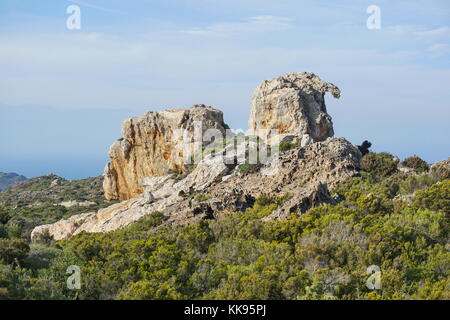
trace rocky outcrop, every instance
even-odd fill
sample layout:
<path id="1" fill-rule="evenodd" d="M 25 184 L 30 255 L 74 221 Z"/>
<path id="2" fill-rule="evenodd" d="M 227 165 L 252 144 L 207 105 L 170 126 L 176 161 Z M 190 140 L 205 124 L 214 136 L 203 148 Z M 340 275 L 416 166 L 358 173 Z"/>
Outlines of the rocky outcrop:
<path id="1" fill-rule="evenodd" d="M 314 143 L 304 147 L 297 148 L 275 155 L 271 161 L 261 167 L 258 171 L 243 177 L 239 174 L 234 174 L 226 180 L 210 189 L 219 189 L 224 190 L 232 188 L 237 185 L 251 194 L 256 197 L 260 195 L 269 193 L 275 195 L 294 194 L 299 191 L 314 187 L 321 183 L 326 184 L 329 188 L 333 188 L 341 181 L 351 177 L 357 174 L 360 168 L 359 164 L 361 155 L 357 147 L 343 138 L 329 138 L 322 142 Z"/>
<path id="2" fill-rule="evenodd" d="M 316 185 L 310 185 L 309 187 L 301 189 L 287 201 L 278 209 L 268 216 L 263 219 L 264 221 L 273 220 L 286 219 L 292 214 L 304 213 L 311 208 L 317 206 L 325 204 L 336 204 L 336 202 L 330 195 L 326 184 L 320 183 Z"/>
<path id="3" fill-rule="evenodd" d="M 438 162 L 436 162 L 431 165 L 431 169 L 436 169 L 440 168 L 448 170 L 450 170 L 450 156 L 449 158 L 442 160 Z"/>
<path id="4" fill-rule="evenodd" d="M 122 127 L 122 138 L 117 141 L 110 147 L 109 156 L 111 160 L 106 166 L 104 172 L 104 192 L 107 200 L 126 200 L 139 196 L 145 190 L 141 183 L 143 178 L 167 175 L 172 170 L 183 172 L 188 159 L 194 154 L 194 136 L 197 129 L 201 136 L 207 129 L 216 129 L 224 134 L 226 125 L 223 120 L 223 112 L 203 105 L 195 105 L 185 110 L 172 110 L 149 112 L 143 116 L 124 120 Z"/>
<path id="5" fill-rule="evenodd" d="M 43 234 L 47 233 L 58 240 L 83 232 L 108 232 L 125 227 L 142 217 L 156 211 L 164 211 L 168 223 L 183 225 L 207 218 L 220 218 L 235 211 L 243 211 L 253 206 L 256 197 L 262 194 L 278 196 L 290 194 L 291 198 L 267 219 L 278 219 L 286 217 L 293 213 L 301 213 L 316 205 L 334 202 L 329 196 L 327 186 L 334 186 L 340 181 L 357 174 L 361 155 L 357 147 L 342 138 L 330 138 L 325 141 L 294 149 L 284 153 L 275 155 L 267 164 L 261 165 L 257 171 L 244 175 L 240 172 L 238 163 L 231 161 L 253 147 L 253 142 L 245 141 L 232 152 L 225 152 L 230 146 L 216 154 L 205 157 L 190 174 L 178 181 L 174 174 L 143 179 L 142 183 L 144 190 L 140 197 L 124 201 L 93 213 L 75 216 L 51 225 L 37 227 L 33 232 L 32 239 L 37 239 Z"/>
<path id="6" fill-rule="evenodd" d="M 107 199 L 119 199 L 123 201 L 96 212 L 77 215 L 50 225 L 39 226 L 33 230 L 32 239 L 36 240 L 47 234 L 58 241 L 82 232 L 108 232 L 122 228 L 155 211 L 164 212 L 166 218 L 164 223 L 182 225 L 209 218 L 220 218 L 237 211 L 244 211 L 252 206 L 259 195 L 282 196 L 287 199 L 282 206 L 268 216 L 266 220 L 287 218 L 291 213 L 302 213 L 314 206 L 336 202 L 330 196 L 328 187 L 332 188 L 340 182 L 358 173 L 361 153 L 357 147 L 343 138 L 333 138 L 333 128 L 331 118 L 327 113 L 324 100 L 325 92 L 331 92 L 337 99 L 341 94 L 336 86 L 322 81 L 312 73 L 291 73 L 263 83 L 255 91 L 249 125 L 252 134 L 262 137 L 263 144 L 253 137 L 247 138 L 237 136 L 222 150 L 222 141 L 211 149 L 215 150 L 184 174 L 186 158 L 197 154 L 195 148 L 199 142 L 197 132 L 201 135 L 209 129 L 215 129 L 224 137 L 226 128 L 222 112 L 209 107 L 196 105 L 186 110 L 175 110 L 150 112 L 143 116 L 126 120 L 122 128 L 123 137 L 111 146 L 109 154 L 111 161 L 105 168 L 103 187 Z M 266 130 L 276 129 L 281 135 L 278 140 L 301 142 L 294 149 L 266 157 L 262 155 L 268 150 L 278 150 L 266 145 L 273 143 L 275 137 Z M 259 153 L 259 162 L 252 164 L 250 156 Z M 206 145 L 200 140 L 200 146 Z"/>
<path id="7" fill-rule="evenodd" d="M 210 216 L 219 215 L 221 210 L 225 210 L 225 205 L 229 204 L 229 209 L 246 208 L 244 204 L 238 204 L 243 199 L 247 199 L 247 195 L 243 194 L 239 196 L 230 197 L 228 192 L 218 192 L 208 198 L 209 209 L 195 201 L 196 196 L 215 183 L 219 182 L 223 176 L 229 174 L 237 165 L 227 165 L 223 157 L 210 155 L 204 158 L 189 175 L 181 180 L 177 180 L 173 174 L 157 177 L 148 177 L 143 179 L 142 184 L 144 190 L 141 196 L 124 201 L 93 213 L 72 216 L 68 219 L 61 220 L 54 224 L 36 227 L 33 231 L 31 236 L 33 241 L 40 238 L 42 234 L 47 233 L 56 240 L 60 240 L 84 231 L 89 232 L 108 232 L 122 228 L 155 211 L 165 211 L 169 217 L 168 223 L 185 224 L 192 221 Z M 217 201 L 224 203 L 220 206 Z M 222 201 L 226 197 L 228 201 Z"/>
<path id="8" fill-rule="evenodd" d="M 340 98 L 340 91 L 335 85 L 323 81 L 313 73 L 308 72 L 290 73 L 271 80 L 264 80 L 255 91 L 253 96 L 249 124 L 250 135 L 256 135 L 268 142 L 275 143 L 284 139 L 295 139 L 304 146 L 312 142 L 318 142 L 334 135 L 332 120 L 326 109 L 324 96 L 326 92 L 330 92 L 335 98 Z"/>

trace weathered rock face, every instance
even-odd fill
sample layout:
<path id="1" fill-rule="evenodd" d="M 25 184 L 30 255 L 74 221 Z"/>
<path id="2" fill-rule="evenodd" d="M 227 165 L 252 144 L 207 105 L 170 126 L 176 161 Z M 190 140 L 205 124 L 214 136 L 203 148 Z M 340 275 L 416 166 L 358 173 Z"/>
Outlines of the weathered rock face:
<path id="1" fill-rule="evenodd" d="M 179 181 L 175 179 L 173 174 L 157 177 L 148 177 L 142 180 L 142 184 L 145 189 L 141 197 L 130 199 L 96 212 L 72 216 L 68 219 L 61 220 L 53 224 L 39 226 L 34 229 L 31 235 L 32 240 L 36 241 L 45 234 L 52 236 L 55 240 L 61 240 L 84 231 L 89 232 L 108 232 L 122 228 L 155 211 L 168 212 L 169 223 L 185 224 L 203 218 L 220 215 L 220 211 L 243 209 L 252 204 L 254 199 L 243 191 L 229 190 L 225 192 L 218 192 L 204 203 L 195 201 L 195 195 L 221 180 L 222 176 L 229 174 L 235 166 L 226 165 L 221 157 L 206 156 L 187 177 Z"/>
<path id="2" fill-rule="evenodd" d="M 202 105 L 195 105 L 185 110 L 172 110 L 149 112 L 143 116 L 124 120 L 122 127 L 123 138 L 117 141 L 110 147 L 109 156 L 111 160 L 106 166 L 104 172 L 104 181 L 103 186 L 106 199 L 111 200 L 126 200 L 139 196 L 144 189 L 141 183 L 142 178 L 166 175 L 171 170 L 176 170 L 183 173 L 185 160 L 194 153 L 194 141 L 195 129 L 201 134 L 210 129 L 216 129 L 225 134 L 225 126 L 222 112 L 213 108 Z"/>
<path id="3" fill-rule="evenodd" d="M 262 194 L 269 194 L 277 196 L 289 194 L 293 197 L 266 219 L 278 219 L 287 217 L 292 213 L 301 213 L 316 205 L 333 202 L 328 192 L 327 186 L 334 186 L 340 181 L 357 174 L 361 155 L 357 147 L 342 138 L 330 138 L 325 141 L 294 149 L 276 156 L 257 171 L 246 175 L 241 174 L 236 163 L 232 163 L 229 158 L 239 157 L 241 152 L 245 152 L 245 148 L 237 148 L 236 152 L 224 157 L 210 155 L 200 162 L 194 170 L 182 180 L 177 180 L 171 175 L 143 179 L 144 192 L 141 197 L 124 201 L 93 213 L 74 216 L 51 225 L 39 226 L 33 230 L 32 239 L 36 240 L 43 234 L 47 233 L 58 240 L 83 232 L 108 232 L 122 228 L 155 211 L 163 211 L 167 217 L 167 223 L 182 225 L 190 223 L 206 218 L 219 218 L 236 211 L 243 211 L 252 206 L 256 197 Z M 241 142 L 248 148 L 252 148 L 252 141 Z M 207 197 L 197 199 L 199 193 Z"/>
<path id="4" fill-rule="evenodd" d="M 300 213 L 304 213 L 311 208 L 317 206 L 325 204 L 336 204 L 335 200 L 330 196 L 328 189 L 326 184 L 320 183 L 315 186 L 314 185 L 310 185 L 307 187 L 299 190 L 287 201 L 280 208 L 276 210 L 271 214 L 263 219 L 264 221 L 283 219 L 288 218 L 292 214 Z"/>
<path id="5" fill-rule="evenodd" d="M 255 90 L 252 101 L 251 112 L 249 123 L 249 130 L 251 135 L 257 135 L 261 138 L 271 143 L 287 137 L 293 137 L 304 146 L 312 142 L 324 141 L 325 139 L 334 135 L 333 126 L 331 117 L 327 113 L 324 97 L 326 92 L 330 92 L 335 98 L 340 98 L 340 91 L 335 85 L 322 81 L 319 77 L 312 73 L 308 72 L 290 73 L 271 80 L 263 81 L 259 87 Z M 271 133 L 270 130 L 276 130 L 277 134 Z"/>
<path id="6" fill-rule="evenodd" d="M 281 195 L 289 193 L 293 195 L 297 193 L 320 184 L 326 184 L 329 188 L 333 188 L 341 181 L 351 177 L 357 174 L 360 168 L 360 164 L 361 154 L 356 146 L 352 144 L 343 138 L 329 138 L 325 141 L 311 144 L 305 147 L 296 148 L 280 154 L 274 157 L 272 161 L 261 167 L 259 171 L 253 173 L 245 176 L 235 174 L 225 181 L 209 189 L 212 190 L 219 189 L 224 190 L 232 188 L 237 185 L 251 194 L 256 197 L 265 193 L 270 193 L 274 195 Z"/>
<path id="7" fill-rule="evenodd" d="M 253 139 L 233 139 L 233 143 L 218 152 L 208 155 L 196 165 L 192 172 L 184 176 L 170 174 L 170 168 L 183 172 L 186 157 L 194 154 L 198 145 L 198 130 L 201 136 L 207 129 L 216 129 L 224 137 L 226 131 L 222 112 L 206 106 L 194 106 L 186 110 L 173 110 L 148 113 L 141 117 L 126 120 L 122 127 L 123 138 L 112 145 L 109 154 L 111 161 L 105 168 L 104 179 L 104 191 L 107 199 L 119 199 L 124 201 L 96 212 L 77 215 L 50 225 L 36 227 L 31 235 L 33 240 L 48 235 L 60 240 L 82 232 L 108 232 L 122 228 L 155 211 L 164 211 L 167 224 L 185 225 L 202 219 L 219 218 L 236 211 L 243 211 L 253 206 L 256 198 L 262 194 L 291 197 L 265 220 L 286 218 L 292 213 L 302 213 L 312 207 L 326 203 L 335 203 L 328 190 L 339 182 L 358 174 L 361 153 L 356 146 L 342 138 L 334 138 L 331 118 L 327 113 L 324 100 L 325 92 L 331 92 L 337 99 L 340 95 L 339 89 L 333 85 L 322 81 L 313 73 L 292 73 L 262 83 L 254 95 L 249 125 L 252 135 L 257 135 L 270 144 L 280 139 L 300 142 L 300 147 L 270 156 L 268 160 L 241 168 L 238 163 L 243 164 L 253 150 L 267 150 Z M 267 130 L 276 129 L 282 136 L 275 139 Z M 264 135 L 260 130 L 266 130 Z M 201 128 L 195 127 L 200 123 Z"/>

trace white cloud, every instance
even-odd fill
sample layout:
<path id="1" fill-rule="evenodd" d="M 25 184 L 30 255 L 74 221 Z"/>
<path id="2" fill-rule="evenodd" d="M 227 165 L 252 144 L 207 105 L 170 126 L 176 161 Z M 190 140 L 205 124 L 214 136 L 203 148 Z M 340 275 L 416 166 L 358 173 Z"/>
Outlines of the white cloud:
<path id="1" fill-rule="evenodd" d="M 87 7 L 101 11 L 105 12 L 114 13 L 120 13 L 119 11 L 96 5 L 84 1 L 74 0 L 66 0 L 72 3 Z"/>
<path id="2" fill-rule="evenodd" d="M 450 29 L 448 26 L 444 26 L 436 29 L 427 30 L 425 31 L 421 31 L 415 32 L 415 36 L 416 35 L 421 38 L 429 40 L 435 40 L 439 39 L 446 40 L 450 40 Z"/>
<path id="3" fill-rule="evenodd" d="M 436 44 L 428 48 L 427 51 L 434 57 L 439 57 L 450 54 L 450 46 L 449 44 L 445 44 L 439 43 L 441 44 Z"/>
<path id="4" fill-rule="evenodd" d="M 413 25 L 395 25 L 393 26 L 389 26 L 384 29 L 390 33 L 399 36 L 414 34 L 418 32 L 426 30 L 425 28 L 419 26 Z"/>
<path id="5" fill-rule="evenodd" d="M 181 32 L 192 35 L 211 36 L 233 36 L 251 33 L 261 33 L 286 30 L 293 28 L 292 19 L 286 17 L 272 16 L 255 16 L 241 22 L 228 22 L 216 23 L 208 26 L 191 28 Z"/>
<path id="6" fill-rule="evenodd" d="M 390 33 L 394 35 L 400 36 L 411 35 L 416 37 L 421 40 L 432 40 L 430 41 L 439 40 L 450 40 L 450 27 L 446 26 L 441 27 L 434 29 L 428 29 L 422 26 L 412 25 L 395 25 L 386 27 L 386 30 Z"/>

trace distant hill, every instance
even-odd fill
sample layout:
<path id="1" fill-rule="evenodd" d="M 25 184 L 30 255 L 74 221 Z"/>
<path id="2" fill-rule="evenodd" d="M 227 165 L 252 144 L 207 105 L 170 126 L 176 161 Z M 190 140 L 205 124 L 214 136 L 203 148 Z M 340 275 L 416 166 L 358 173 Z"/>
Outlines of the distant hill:
<path id="1" fill-rule="evenodd" d="M 24 176 L 20 175 L 16 173 L 6 173 L 0 172 L 0 191 L 3 191 L 12 186 L 20 182 L 27 180 L 28 179 Z"/>
<path id="2" fill-rule="evenodd" d="M 16 235 L 20 234 L 24 237 L 29 237 L 31 231 L 35 226 L 43 224 L 53 223 L 61 219 L 67 218 L 75 214 L 90 212 L 95 212 L 102 208 L 110 206 L 115 202 L 105 200 L 102 187 L 103 177 L 97 177 L 70 181 L 53 174 L 49 174 L 44 176 L 28 179 L 12 186 L 0 194 L 0 214 L 2 209 L 10 213 L 7 228 L 10 226 L 19 226 L 16 231 Z M 1 237 L 1 225 L 0 227 L 0 239 Z"/>

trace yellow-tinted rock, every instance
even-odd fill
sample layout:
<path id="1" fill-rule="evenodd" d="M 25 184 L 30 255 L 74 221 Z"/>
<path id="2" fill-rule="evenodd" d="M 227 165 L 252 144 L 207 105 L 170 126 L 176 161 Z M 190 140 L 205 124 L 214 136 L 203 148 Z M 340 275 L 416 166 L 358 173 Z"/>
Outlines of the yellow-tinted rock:
<path id="1" fill-rule="evenodd" d="M 106 199 L 111 200 L 125 200 L 139 196 L 144 190 L 141 183 L 143 178 L 149 177 L 162 176 L 173 170 L 184 172 L 186 162 L 194 152 L 194 131 L 202 133 L 209 129 L 216 129 L 225 135 L 225 126 L 222 112 L 213 108 L 202 105 L 195 105 L 188 109 L 182 110 L 170 110 L 149 112 L 143 116 L 124 120 L 122 127 L 123 138 L 118 140 L 110 147 L 109 156 L 111 160 L 106 166 L 104 172 L 104 181 L 103 186 Z"/>
<path id="2" fill-rule="evenodd" d="M 332 120 L 326 109 L 324 97 L 325 93 L 329 92 L 336 98 L 340 98 L 340 90 L 332 84 L 323 81 L 312 72 L 301 72 L 299 73 L 291 73 L 269 80 L 263 81 L 254 92 L 249 123 L 250 134 L 258 136 L 271 144 L 287 137 L 293 138 L 305 145 L 314 142 L 324 141 L 325 139 L 334 135 Z"/>

